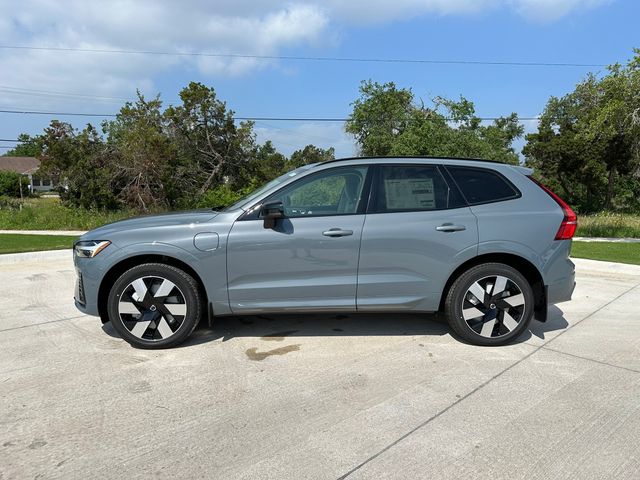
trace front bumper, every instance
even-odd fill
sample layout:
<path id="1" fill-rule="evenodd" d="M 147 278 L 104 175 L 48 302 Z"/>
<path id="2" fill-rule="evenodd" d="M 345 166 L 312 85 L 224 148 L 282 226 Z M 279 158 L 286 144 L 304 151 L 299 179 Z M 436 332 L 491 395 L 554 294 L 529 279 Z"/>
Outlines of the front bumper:
<path id="1" fill-rule="evenodd" d="M 98 307 L 98 292 L 100 284 L 101 276 L 98 269 L 94 268 L 87 268 L 89 263 L 95 259 L 79 259 L 74 256 L 74 261 L 76 269 L 76 282 L 74 292 L 74 301 L 76 308 L 86 315 L 99 316 Z"/>

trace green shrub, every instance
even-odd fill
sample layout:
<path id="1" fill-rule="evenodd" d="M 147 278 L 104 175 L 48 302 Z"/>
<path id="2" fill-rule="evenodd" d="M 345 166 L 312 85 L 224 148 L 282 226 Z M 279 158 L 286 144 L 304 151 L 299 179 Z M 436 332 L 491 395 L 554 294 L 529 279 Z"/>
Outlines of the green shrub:
<path id="1" fill-rule="evenodd" d="M 20 186 L 22 186 L 22 193 L 25 197 L 29 194 L 28 187 L 28 180 L 22 177 L 19 173 L 1 170 L 0 173 L 0 195 L 15 197 L 20 197 Z"/>

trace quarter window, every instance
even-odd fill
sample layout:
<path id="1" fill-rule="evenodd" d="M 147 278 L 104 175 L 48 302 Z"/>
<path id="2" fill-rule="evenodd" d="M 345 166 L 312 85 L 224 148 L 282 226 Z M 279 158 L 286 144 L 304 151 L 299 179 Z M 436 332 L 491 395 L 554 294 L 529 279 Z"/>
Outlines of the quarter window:
<path id="1" fill-rule="evenodd" d="M 453 208 L 464 205 L 458 193 L 450 188 L 435 165 L 389 165 L 381 167 L 379 172 L 373 210 L 377 213 L 411 211 L 423 211 Z"/>
<path id="2" fill-rule="evenodd" d="M 461 190 L 467 201 L 470 205 L 506 200 L 516 198 L 521 194 L 501 175 L 488 169 L 476 168 L 458 167 L 446 166 L 448 170 Z"/>

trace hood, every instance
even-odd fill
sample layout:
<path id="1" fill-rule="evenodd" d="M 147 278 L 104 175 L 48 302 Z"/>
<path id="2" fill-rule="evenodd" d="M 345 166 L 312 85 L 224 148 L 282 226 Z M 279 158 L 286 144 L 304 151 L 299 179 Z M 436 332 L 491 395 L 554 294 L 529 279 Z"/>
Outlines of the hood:
<path id="1" fill-rule="evenodd" d="M 136 217 L 108 224 L 90 231 L 81 236 L 79 240 L 111 240 L 113 236 L 121 233 L 128 232 L 166 227 L 173 227 L 194 224 L 206 223 L 218 215 L 218 213 L 209 209 L 175 212 L 161 214 Z"/>

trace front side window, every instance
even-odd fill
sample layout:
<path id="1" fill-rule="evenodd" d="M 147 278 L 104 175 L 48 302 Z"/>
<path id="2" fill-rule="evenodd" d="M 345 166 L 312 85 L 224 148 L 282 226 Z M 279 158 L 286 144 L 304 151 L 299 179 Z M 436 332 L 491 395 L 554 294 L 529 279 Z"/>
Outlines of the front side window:
<path id="1" fill-rule="evenodd" d="M 364 166 L 355 166 L 353 167 L 343 167 L 327 170 L 300 180 L 286 187 L 269 198 L 267 202 L 279 201 L 283 203 L 285 217 L 294 217 L 356 214 L 361 206 L 363 190 L 368 167 Z"/>
<path id="2" fill-rule="evenodd" d="M 389 165 L 380 167 L 379 175 L 376 182 L 377 186 L 373 206 L 373 212 L 380 213 L 410 211 L 421 211 L 436 210 L 459 207 L 463 204 L 458 193 L 450 188 L 435 165 Z"/>
<path id="3" fill-rule="evenodd" d="M 520 194 L 504 177 L 496 172 L 487 169 L 452 166 L 446 167 L 452 176 L 470 205 L 474 205 L 517 198 Z"/>

